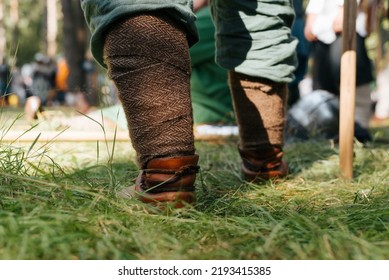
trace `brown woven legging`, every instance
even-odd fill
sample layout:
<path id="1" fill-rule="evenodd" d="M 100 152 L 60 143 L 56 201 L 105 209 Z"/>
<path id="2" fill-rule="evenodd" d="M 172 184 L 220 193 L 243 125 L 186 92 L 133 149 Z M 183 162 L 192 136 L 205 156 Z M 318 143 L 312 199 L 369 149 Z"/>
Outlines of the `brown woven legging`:
<path id="1" fill-rule="evenodd" d="M 229 71 L 229 82 L 237 121 L 239 126 L 240 142 L 239 147 L 244 150 L 259 151 L 267 150 L 272 147 L 277 147 L 282 148 L 284 141 L 285 108 L 287 97 L 287 85 L 284 83 L 276 83 L 266 79 L 249 76 L 231 71 Z"/>
<path id="2" fill-rule="evenodd" d="M 152 12 L 147 14 L 137 15 L 115 23 L 110 29 L 106 37 L 104 50 L 105 60 L 109 70 L 109 76 L 115 83 L 127 118 L 131 141 L 137 153 L 138 161 L 141 168 L 145 168 L 149 160 L 153 158 L 189 155 L 194 155 L 193 121 L 190 94 L 190 65 L 189 48 L 185 34 L 181 28 L 166 15 L 156 12 Z"/>

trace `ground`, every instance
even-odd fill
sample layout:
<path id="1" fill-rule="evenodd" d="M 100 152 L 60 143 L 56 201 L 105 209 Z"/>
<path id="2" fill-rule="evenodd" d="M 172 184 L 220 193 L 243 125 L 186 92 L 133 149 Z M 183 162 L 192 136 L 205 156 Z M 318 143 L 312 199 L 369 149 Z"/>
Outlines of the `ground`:
<path id="1" fill-rule="evenodd" d="M 289 163 L 291 173 L 286 179 L 258 184 L 245 183 L 241 178 L 239 157 L 236 148 L 236 138 L 228 138 L 218 141 L 196 141 L 196 148 L 199 155 L 201 169 L 196 183 L 197 204 L 184 210 L 149 213 L 155 210 L 133 199 L 127 200 L 117 196 L 117 191 L 131 184 L 137 176 L 134 151 L 128 141 L 71 141 L 17 141 L 4 141 L 5 135 L 13 130 L 34 130 L 40 128 L 24 122 L 23 118 L 17 119 L 17 111 L 2 111 L 2 138 L 0 148 L 0 259 L 389 259 L 389 145 L 382 141 L 388 138 L 388 128 L 379 128 L 372 132 L 378 140 L 365 147 L 357 142 L 354 147 L 354 180 L 344 180 L 339 177 L 339 152 L 337 146 L 327 141 L 313 141 L 289 144 L 286 148 L 286 158 Z"/>

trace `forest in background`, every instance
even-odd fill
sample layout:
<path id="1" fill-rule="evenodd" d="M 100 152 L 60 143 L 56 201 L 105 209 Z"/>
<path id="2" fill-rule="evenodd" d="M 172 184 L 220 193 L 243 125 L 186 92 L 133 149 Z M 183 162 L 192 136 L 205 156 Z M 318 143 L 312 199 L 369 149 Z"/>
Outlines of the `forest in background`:
<path id="1" fill-rule="evenodd" d="M 13 61 L 12 65 L 19 66 L 32 62 L 36 53 L 41 53 L 50 57 L 54 58 L 60 55 L 64 55 L 71 71 L 68 82 L 70 89 L 81 89 L 85 83 L 85 71 L 82 71 L 82 63 L 88 54 L 89 40 L 89 32 L 82 13 L 79 0 L 38 0 L 34 1 L 20 0 L 0 0 L 0 57 L 6 57 Z"/>
<path id="2" fill-rule="evenodd" d="M 40 53 L 54 58 L 60 55 L 65 56 L 71 70 L 68 83 L 70 89 L 81 90 L 86 83 L 86 75 L 82 68 L 82 64 L 85 58 L 90 58 L 89 47 L 90 34 L 83 16 L 79 0 L 38 0 L 34 1 L 22 0 L 0 0 L 0 58 L 6 57 L 11 58 L 13 65 L 20 66 L 33 61 L 35 53 Z M 368 9 L 371 13 L 369 24 L 372 33 L 367 42 L 370 56 L 378 68 L 384 60 L 384 55 L 389 48 L 389 37 L 388 0 L 366 0 L 365 3 L 369 5 Z M 304 6 L 309 1 L 304 0 Z"/>

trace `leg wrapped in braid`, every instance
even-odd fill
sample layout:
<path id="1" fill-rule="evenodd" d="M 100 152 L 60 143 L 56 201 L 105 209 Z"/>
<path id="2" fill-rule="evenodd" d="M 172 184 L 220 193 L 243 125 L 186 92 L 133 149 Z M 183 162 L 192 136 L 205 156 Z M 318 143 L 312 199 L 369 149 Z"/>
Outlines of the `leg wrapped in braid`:
<path id="1" fill-rule="evenodd" d="M 287 87 L 286 83 L 276 83 L 266 79 L 254 77 L 230 71 L 229 74 L 229 80 L 233 103 L 237 121 L 239 127 L 240 141 L 238 149 L 243 162 L 241 167 L 244 176 L 247 181 L 258 181 L 287 176 L 287 164 L 282 160 L 283 154 L 282 148 L 284 143 L 284 130 L 285 106 L 287 98 Z"/>
<path id="2" fill-rule="evenodd" d="M 174 202 L 183 200 L 189 203 L 194 201 L 194 184 L 198 158 L 195 154 L 193 130 L 193 122 L 189 83 L 190 75 L 190 61 L 187 38 L 180 25 L 161 12 L 152 12 L 138 15 L 113 23 L 106 37 L 104 47 L 105 61 L 108 67 L 110 77 L 115 82 L 127 118 L 131 141 L 136 152 L 138 161 L 141 171 L 136 184 L 129 190 L 132 194 L 136 191 L 144 202 Z M 182 206 L 181 202 L 177 204 Z"/>

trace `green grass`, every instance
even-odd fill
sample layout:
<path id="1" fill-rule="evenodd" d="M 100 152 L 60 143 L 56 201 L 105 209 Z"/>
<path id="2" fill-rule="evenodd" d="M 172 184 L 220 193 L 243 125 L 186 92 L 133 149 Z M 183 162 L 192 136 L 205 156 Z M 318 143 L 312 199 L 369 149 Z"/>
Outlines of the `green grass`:
<path id="1" fill-rule="evenodd" d="M 197 181 L 197 202 L 195 207 L 169 213 L 149 214 L 151 209 L 135 200 L 125 200 L 116 195 L 118 190 L 131 184 L 137 176 L 137 169 L 134 163 L 134 153 L 129 143 L 44 143 L 38 142 L 21 145 L 0 142 L 0 259 L 389 259 L 389 145 L 375 143 L 366 148 L 356 144 L 355 149 L 354 169 L 355 177 L 351 182 L 339 179 L 338 162 L 338 149 L 327 142 L 309 142 L 292 144 L 286 147 L 286 155 L 292 174 L 285 180 L 258 185 L 243 182 L 240 173 L 240 163 L 235 141 L 231 139 L 221 142 L 196 142 L 197 151 L 200 156 L 201 171 Z"/>

